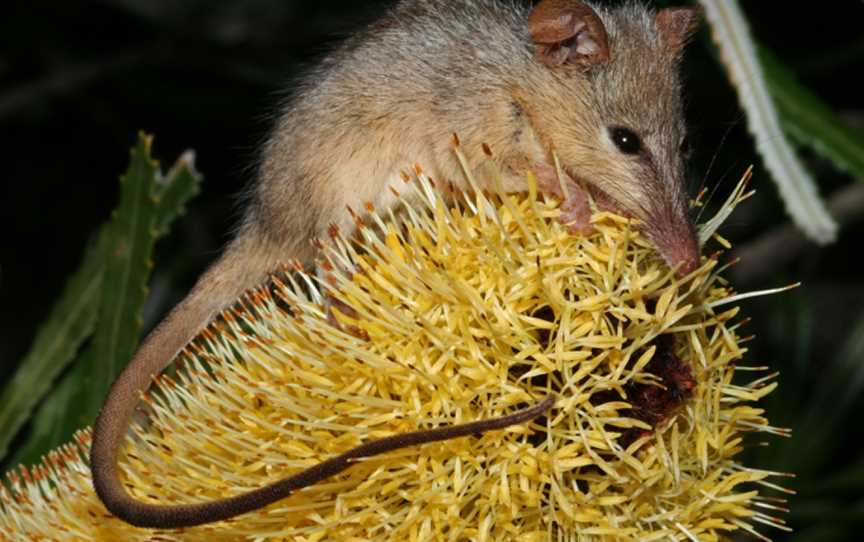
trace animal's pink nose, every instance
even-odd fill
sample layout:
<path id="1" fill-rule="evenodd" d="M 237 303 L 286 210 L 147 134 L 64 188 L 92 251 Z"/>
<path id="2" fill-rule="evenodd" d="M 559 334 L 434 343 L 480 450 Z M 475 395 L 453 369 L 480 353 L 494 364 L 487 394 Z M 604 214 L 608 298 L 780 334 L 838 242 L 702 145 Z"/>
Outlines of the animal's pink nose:
<path id="1" fill-rule="evenodd" d="M 694 236 L 686 239 L 681 239 L 677 242 L 667 247 L 661 247 L 661 251 L 669 266 L 677 266 L 676 275 L 680 278 L 689 274 L 699 267 L 701 258 L 698 243 Z"/>
<path id="2" fill-rule="evenodd" d="M 685 276 L 689 274 L 693 271 L 698 268 L 699 264 L 700 263 L 698 259 L 688 257 L 688 258 L 680 260 L 681 264 L 676 273 L 679 278 Z"/>
<path id="3" fill-rule="evenodd" d="M 689 274 L 699 267 L 701 259 L 700 249 L 695 230 L 690 224 L 684 224 L 677 227 L 655 228 L 647 227 L 647 232 L 654 242 L 657 248 L 669 266 L 677 268 L 676 275 L 680 278 Z"/>

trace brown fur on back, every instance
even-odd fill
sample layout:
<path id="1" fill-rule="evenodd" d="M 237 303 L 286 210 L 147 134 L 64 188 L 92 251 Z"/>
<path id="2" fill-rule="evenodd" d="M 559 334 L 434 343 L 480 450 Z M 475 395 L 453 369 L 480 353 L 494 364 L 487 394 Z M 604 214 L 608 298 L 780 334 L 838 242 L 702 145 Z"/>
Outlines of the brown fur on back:
<path id="1" fill-rule="evenodd" d="M 535 60 L 526 22 L 531 8 L 527 5 L 495 0 L 415 0 L 398 3 L 387 15 L 340 46 L 300 83 L 294 98 L 285 105 L 265 150 L 246 226 L 272 238 L 289 255 L 309 263 L 314 255 L 310 239 L 324 236 L 331 222 L 348 231 L 352 225 L 346 206 L 360 210 L 366 201 L 384 208 L 393 200 L 387 185 L 403 190 L 397 174 L 418 162 L 433 176 L 462 185 L 463 181 L 449 147 L 452 134 L 457 132 L 471 161 L 481 161 L 480 143 L 488 143 L 506 166 L 512 166 L 512 183 L 520 183 L 523 168 L 549 160 L 548 150 L 554 148 L 577 176 L 598 186 L 633 215 L 647 221 L 656 216 L 684 213 L 680 158 L 669 154 L 683 134 L 677 59 L 663 53 L 652 11 L 632 2 L 614 10 L 596 7 L 610 38 L 611 62 L 588 77 L 572 71 L 551 69 Z M 653 172 L 624 159 L 608 144 L 607 128 L 613 123 L 641 129 L 652 154 Z"/>

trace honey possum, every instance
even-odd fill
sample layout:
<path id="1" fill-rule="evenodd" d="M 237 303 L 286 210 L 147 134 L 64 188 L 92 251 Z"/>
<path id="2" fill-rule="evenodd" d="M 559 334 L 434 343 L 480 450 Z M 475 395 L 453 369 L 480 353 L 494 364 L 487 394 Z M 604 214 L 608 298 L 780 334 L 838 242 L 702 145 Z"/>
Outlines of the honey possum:
<path id="1" fill-rule="evenodd" d="M 349 232 L 355 225 L 345 207 L 361 210 L 367 202 L 381 211 L 397 200 L 392 188 L 406 189 L 400 173 L 418 163 L 435 179 L 465 188 L 464 175 L 449 145 L 457 132 L 471 168 L 484 161 L 483 144 L 495 152 L 506 191 L 526 190 L 525 171 L 535 171 L 542 189 L 566 195 L 562 217 L 575 232 L 589 228 L 588 193 L 604 208 L 636 218 L 665 259 L 683 275 L 697 267 L 700 258 L 698 242 L 688 210 L 680 147 L 685 135 L 678 68 L 684 47 L 695 29 L 698 16 L 691 8 L 670 8 L 657 11 L 633 2 L 613 8 L 576 0 L 543 0 L 534 7 L 501 0 L 407 0 L 397 3 L 382 18 L 343 43 L 305 76 L 285 105 L 261 154 L 260 166 L 236 237 L 180 304 L 148 336 L 111 389 L 94 429 L 90 462 L 96 491 L 111 513 L 137 526 L 168 528 L 208 523 L 260 508 L 335 472 L 318 470 L 320 476 L 294 475 L 302 484 L 281 482 L 228 499 L 185 505 L 152 505 L 137 501 L 126 492 L 118 478 L 117 455 L 140 396 L 152 380 L 211 319 L 248 289 L 261 283 L 279 262 L 294 259 L 311 266 L 316 258 L 315 238 L 325 238 L 332 225 Z M 509 417 L 483 421 L 472 432 L 524 421 L 548 408 L 548 400 Z M 559 158 L 567 186 L 563 191 L 553 161 L 553 150 Z M 437 437 L 448 438 L 462 434 L 455 425 Z M 405 438 L 391 446 L 417 444 L 425 440 Z"/>

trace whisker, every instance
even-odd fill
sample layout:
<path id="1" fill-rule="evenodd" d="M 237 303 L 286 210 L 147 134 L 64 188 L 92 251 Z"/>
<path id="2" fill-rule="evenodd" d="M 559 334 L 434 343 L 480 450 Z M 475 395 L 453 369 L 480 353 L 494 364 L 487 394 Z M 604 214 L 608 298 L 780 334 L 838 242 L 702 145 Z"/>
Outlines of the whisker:
<path id="1" fill-rule="evenodd" d="M 740 162 L 736 160 L 735 162 L 728 167 L 718 179 L 716 184 L 712 188 L 709 193 L 707 198 L 703 202 L 695 219 L 694 222 L 698 224 L 701 219 L 703 213 L 709 206 L 714 197 L 718 192 L 720 187 L 727 181 L 732 172 L 740 167 Z"/>
<path id="2" fill-rule="evenodd" d="M 710 174 L 718 157 L 733 129 L 739 125 L 744 117 L 743 113 L 739 113 L 738 117 L 729 123 L 728 124 L 715 150 L 700 184 L 699 189 L 699 193 L 703 190 L 707 184 Z M 716 184 L 708 199 L 703 204 L 697 217 L 697 223 L 701 216 L 701 212 L 709 203 L 714 191 L 717 189 Z"/>

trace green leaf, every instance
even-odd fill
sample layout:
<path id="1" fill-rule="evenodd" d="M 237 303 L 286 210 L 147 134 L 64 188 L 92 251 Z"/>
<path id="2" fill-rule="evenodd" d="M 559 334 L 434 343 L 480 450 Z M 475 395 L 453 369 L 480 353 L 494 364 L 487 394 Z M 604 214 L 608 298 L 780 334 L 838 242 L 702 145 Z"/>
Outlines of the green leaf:
<path id="1" fill-rule="evenodd" d="M 158 173 L 158 165 L 150 156 L 152 137 L 142 135 L 132 153 L 132 159 L 129 169 L 121 178 L 121 201 L 114 214 L 104 257 L 106 261 L 99 312 L 99 320 L 95 331 L 91 355 L 80 361 L 89 369 L 89 381 L 80 391 L 79 415 L 84 423 L 95 417 L 113 380 L 134 352 L 138 343 L 144 302 L 147 294 L 147 284 L 152 266 L 151 257 L 156 238 L 156 212 L 155 183 Z"/>
<path id="2" fill-rule="evenodd" d="M 757 51 L 765 73 L 769 89 L 777 105 L 784 129 L 799 142 L 812 148 L 815 152 L 831 161 L 836 167 L 860 179 L 864 179 L 864 137 L 850 127 L 819 98 L 799 82 L 791 71 L 780 63 L 771 52 L 762 47 Z"/>
<path id="3" fill-rule="evenodd" d="M 68 427 L 66 421 L 69 416 L 70 409 L 74 409 L 74 398 L 82 379 L 71 376 L 79 366 L 75 366 L 72 370 L 61 378 L 58 384 L 54 385 L 46 401 L 42 402 L 36 410 L 31 421 L 27 442 L 13 454 L 10 465 L 24 464 L 28 465 L 35 464 L 44 453 L 70 440 L 75 428 Z"/>
<path id="4" fill-rule="evenodd" d="M 185 205 L 188 200 L 200 193 L 201 176 L 194 168 L 194 153 L 187 151 L 180 156 L 163 181 L 156 186 L 157 209 L 156 226 L 160 237 L 168 233 L 170 226 L 177 218 L 185 213 Z"/>
<path id="5" fill-rule="evenodd" d="M 35 464 L 44 453 L 70 440 L 76 430 L 88 424 L 81 411 L 80 398 L 83 389 L 90 384 L 89 366 L 81 361 L 94 358 L 92 342 L 84 350 L 77 363 L 67 371 L 39 406 L 30 424 L 30 429 L 27 440 L 12 456 L 9 465 L 23 464 L 28 465 Z"/>
<path id="6" fill-rule="evenodd" d="M 756 331 L 760 342 L 754 359 L 766 360 L 773 370 L 779 370 L 779 387 L 760 402 L 762 406 L 769 414 L 773 426 L 793 428 L 792 438 L 770 439 L 770 446 L 754 446 L 747 451 L 749 457 L 742 463 L 764 466 L 776 471 L 800 473 L 800 420 L 803 402 L 800 398 L 809 396 L 813 389 L 810 362 L 814 355 L 812 342 L 815 324 L 811 300 L 806 289 L 800 288 L 781 295 L 765 298 Z M 798 478 L 788 484 L 796 489 L 802 478 Z M 789 279 L 777 277 L 777 282 L 782 283 Z"/>
<path id="7" fill-rule="evenodd" d="M 862 314 L 852 329 L 845 344 L 838 357 L 819 381 L 800 427 L 799 434 L 806 435 L 806 441 L 799 443 L 798 456 L 807 468 L 813 468 L 820 458 L 826 461 L 830 460 L 832 451 L 841 442 L 835 437 L 840 432 L 850 430 L 842 424 L 848 424 L 853 415 L 855 401 L 861 397 L 864 386 L 864 314 Z"/>
<path id="8" fill-rule="evenodd" d="M 104 229 L 97 242 L 86 251 L 82 266 L 68 281 L 61 296 L 52 309 L 47 320 L 38 331 L 32 348 L 22 361 L 17 371 L 0 394 L 0 458 L 6 457 L 9 444 L 29 418 L 38 401 L 49 391 L 53 382 L 73 358 L 84 341 L 92 334 L 96 324 L 98 302 L 101 291 L 102 255 L 105 244 Z"/>
<path id="9" fill-rule="evenodd" d="M 158 236 L 166 234 L 172 222 L 181 215 L 188 200 L 200 191 L 201 176 L 193 169 L 191 152 L 184 153 L 163 180 L 149 156 L 149 139 L 142 135 L 133 153 L 133 161 L 125 176 L 120 205 L 114 214 L 116 218 L 101 228 L 98 242 L 88 250 L 82 266 L 70 281 L 61 299 L 53 308 L 48 321 L 39 333 L 33 347 L 4 393 L 0 419 L 9 423 L 1 426 L 0 441 L 4 446 L 3 458 L 8 443 L 28 420 L 36 404 L 42 401 L 35 416 L 27 442 L 14 455 L 13 462 L 32 463 L 45 451 L 67 441 L 76 429 L 91 422 L 101 404 L 107 389 L 95 390 L 94 385 L 109 386 L 115 374 L 94 376 L 93 371 L 117 371 L 128 359 L 105 359 L 97 352 L 95 339 L 58 384 L 45 396 L 55 379 L 72 361 L 83 343 L 96 329 L 97 313 L 100 327 L 106 322 L 99 310 L 111 293 L 103 295 L 104 275 L 111 259 L 117 259 L 121 255 L 108 249 L 131 234 L 149 244 L 146 253 L 126 254 L 129 264 L 114 262 L 112 272 L 129 273 L 127 281 L 115 281 L 114 296 L 121 289 L 138 288 L 137 307 L 114 303 L 130 313 L 120 314 L 114 311 L 116 329 L 125 333 L 125 351 L 118 347 L 115 356 L 134 349 L 138 339 L 142 288 L 149 273 L 152 242 L 142 235 L 141 214 L 131 205 L 140 204 L 147 194 L 157 194 L 145 205 L 156 208 L 148 211 L 149 236 L 156 230 Z M 62 333 L 66 327 L 76 330 L 76 334 Z M 126 319 L 126 323 L 117 323 L 116 318 Z"/>
<path id="10" fill-rule="evenodd" d="M 838 484 L 833 480 L 840 466 L 835 461 L 846 436 L 856 425 L 855 414 L 864 392 L 864 321 L 863 312 L 851 330 L 844 346 L 833 363 L 827 360 L 817 361 L 822 368 L 817 376 L 810 367 L 802 372 L 783 370 L 777 396 L 769 398 L 765 406 L 775 424 L 792 427 L 792 438 L 758 450 L 761 464 L 770 464 L 772 469 L 796 473 L 797 479 L 792 485 L 803 494 L 809 494 L 828 484 Z M 780 359 L 797 356 L 792 350 L 802 343 L 794 339 L 796 333 L 789 333 L 796 327 L 788 317 L 784 318 L 773 313 L 769 320 L 778 320 L 776 333 L 784 332 L 789 346 L 771 345 L 769 350 Z M 799 328 L 798 332 L 810 335 L 809 331 Z M 819 356 L 808 347 L 811 356 Z M 858 477 L 863 471 L 851 471 Z M 807 358 L 808 351 L 800 354 Z"/>

